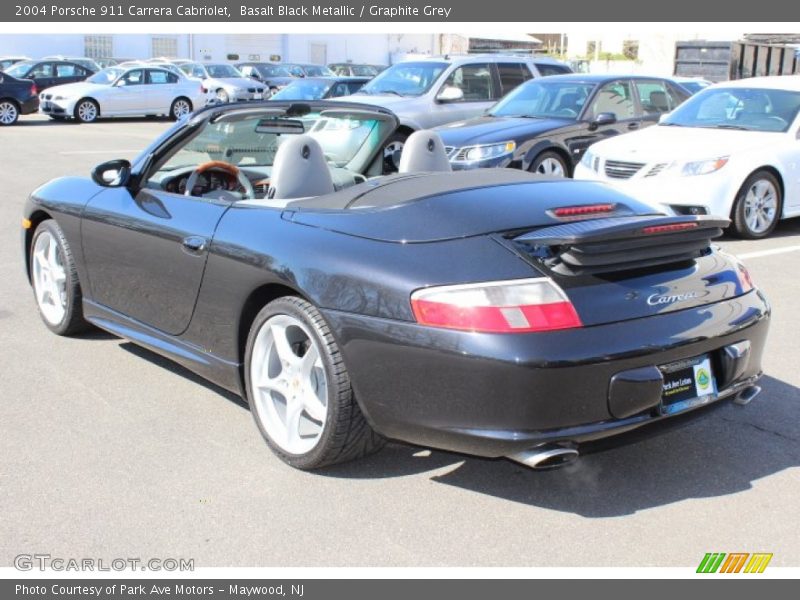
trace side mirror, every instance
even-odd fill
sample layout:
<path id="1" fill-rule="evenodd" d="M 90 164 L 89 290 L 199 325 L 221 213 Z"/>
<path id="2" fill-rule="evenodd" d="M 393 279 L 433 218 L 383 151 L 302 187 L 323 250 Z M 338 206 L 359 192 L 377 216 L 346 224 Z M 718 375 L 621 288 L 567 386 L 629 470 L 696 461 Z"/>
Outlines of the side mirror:
<path id="1" fill-rule="evenodd" d="M 597 114 L 590 124 L 590 129 L 594 130 L 601 126 L 611 125 L 617 122 L 617 118 L 615 113 L 609 112 L 602 112 Z"/>
<path id="2" fill-rule="evenodd" d="M 114 87 L 122 87 L 126 85 L 126 80 L 122 79 L 118 79 L 114 84 Z"/>
<path id="3" fill-rule="evenodd" d="M 454 86 L 446 86 L 436 95 L 436 101 L 443 103 L 457 102 L 463 100 L 464 96 L 462 89 Z"/>
<path id="4" fill-rule="evenodd" d="M 126 185 L 130 179 L 131 167 L 131 163 L 126 159 L 117 159 L 108 161 L 96 166 L 91 173 L 92 180 L 97 184 L 104 187 L 122 187 Z"/>
<path id="5" fill-rule="evenodd" d="M 436 102 L 457 102 L 464 99 L 464 91 L 460 88 L 456 87 L 452 85 L 449 85 L 443 89 L 436 96 Z"/>

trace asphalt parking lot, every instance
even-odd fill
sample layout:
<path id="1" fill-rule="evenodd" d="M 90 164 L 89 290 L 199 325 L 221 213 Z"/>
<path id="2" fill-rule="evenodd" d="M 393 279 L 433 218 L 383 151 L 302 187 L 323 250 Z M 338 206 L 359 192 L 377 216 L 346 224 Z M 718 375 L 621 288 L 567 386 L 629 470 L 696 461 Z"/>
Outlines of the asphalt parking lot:
<path id="1" fill-rule="evenodd" d="M 100 332 L 74 339 L 53 336 L 40 321 L 21 266 L 20 217 L 24 198 L 38 185 L 62 174 L 88 175 L 91 166 L 110 158 L 131 157 L 170 124 L 166 121 L 129 120 L 88 125 L 56 124 L 34 115 L 0 132 L 0 164 L 3 170 L 0 209 L 0 390 L 0 566 L 11 566 L 17 553 L 44 553 L 65 557 L 192 557 L 199 566 L 696 566 L 706 552 L 773 552 L 772 566 L 800 566 L 800 340 L 800 219 L 783 223 L 774 237 L 757 243 L 723 239 L 722 245 L 743 258 L 774 306 L 773 323 L 764 365 L 763 393 L 745 408 L 726 403 L 672 426 L 654 428 L 652 436 L 631 435 L 591 452 L 565 469 L 538 473 L 505 460 L 485 460 L 394 444 L 371 458 L 312 474 L 292 470 L 270 454 L 242 402 L 158 356 Z"/>

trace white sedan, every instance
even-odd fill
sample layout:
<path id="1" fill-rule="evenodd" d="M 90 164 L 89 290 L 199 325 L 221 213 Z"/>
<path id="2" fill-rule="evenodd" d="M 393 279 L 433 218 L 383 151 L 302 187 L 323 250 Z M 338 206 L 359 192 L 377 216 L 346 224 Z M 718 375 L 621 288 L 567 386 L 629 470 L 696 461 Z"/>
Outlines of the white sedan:
<path id="1" fill-rule="evenodd" d="M 754 78 L 717 84 L 702 90 L 663 118 L 657 126 L 606 140 L 590 146 L 575 171 L 575 178 L 606 181 L 634 197 L 676 214 L 715 214 L 730 218 L 735 232 L 742 237 L 753 239 L 768 236 L 781 218 L 800 216 L 800 76 Z"/>
<path id="2" fill-rule="evenodd" d="M 74 118 L 85 123 L 92 122 L 101 117 L 166 115 L 176 119 L 190 113 L 196 108 L 205 107 L 207 100 L 207 91 L 200 82 L 186 78 L 161 67 L 135 65 L 127 67 L 111 67 L 104 69 L 82 82 L 49 88 L 40 94 L 40 111 L 55 119 Z"/>

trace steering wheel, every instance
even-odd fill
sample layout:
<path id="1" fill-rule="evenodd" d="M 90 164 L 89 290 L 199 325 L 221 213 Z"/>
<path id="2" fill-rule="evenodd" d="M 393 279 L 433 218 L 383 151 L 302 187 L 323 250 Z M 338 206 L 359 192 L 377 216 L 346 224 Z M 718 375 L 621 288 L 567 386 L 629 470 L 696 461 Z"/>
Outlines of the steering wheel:
<path id="1" fill-rule="evenodd" d="M 255 192 L 251 182 L 239 168 L 229 163 L 222 161 L 208 161 L 197 166 L 187 179 L 184 195 L 191 196 L 194 188 L 200 175 L 211 170 L 218 171 L 226 174 L 229 179 L 229 184 L 236 181 L 245 191 L 243 197 L 245 199 L 255 199 Z M 232 190 L 223 190 L 229 192 Z"/>
<path id="2" fill-rule="evenodd" d="M 569 117 L 577 117 L 578 115 L 577 111 L 574 110 L 570 108 L 560 108 L 556 113 L 557 115 L 561 115 Z"/>

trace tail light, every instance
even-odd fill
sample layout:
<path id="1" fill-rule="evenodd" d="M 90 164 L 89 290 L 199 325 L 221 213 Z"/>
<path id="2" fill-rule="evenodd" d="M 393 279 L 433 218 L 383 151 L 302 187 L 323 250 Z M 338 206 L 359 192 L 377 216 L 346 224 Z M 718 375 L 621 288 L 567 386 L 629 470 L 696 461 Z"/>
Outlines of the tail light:
<path id="1" fill-rule="evenodd" d="M 553 214 L 557 217 L 561 218 L 570 217 L 579 217 L 614 212 L 616 204 L 606 203 L 604 204 L 573 206 L 557 208 L 553 210 Z"/>
<path id="2" fill-rule="evenodd" d="M 471 284 L 433 287 L 417 290 L 411 296 L 412 309 L 417 322 L 423 325 L 450 329 L 490 333 L 524 333 L 581 327 L 582 323 L 572 304 L 561 289 L 550 278 L 536 278 Z"/>
<path id="3" fill-rule="evenodd" d="M 31 87 L 31 95 L 34 96 L 38 95 L 38 89 L 35 83 L 33 83 Z"/>
<path id="4" fill-rule="evenodd" d="M 650 226 L 642 228 L 642 233 L 647 235 L 670 233 L 697 228 L 698 224 L 697 222 L 686 222 L 684 223 L 675 223 L 663 225 Z"/>
<path id="5" fill-rule="evenodd" d="M 200 89 L 201 94 L 205 94 L 208 93 L 208 89 L 202 85 L 201 84 Z"/>

